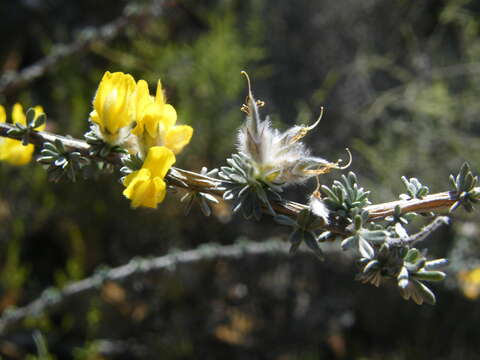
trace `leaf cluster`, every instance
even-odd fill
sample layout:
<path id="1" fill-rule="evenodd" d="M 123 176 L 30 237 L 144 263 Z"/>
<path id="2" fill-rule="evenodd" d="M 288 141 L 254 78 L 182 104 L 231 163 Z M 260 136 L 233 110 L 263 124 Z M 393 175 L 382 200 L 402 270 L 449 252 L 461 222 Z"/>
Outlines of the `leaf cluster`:
<path id="1" fill-rule="evenodd" d="M 352 211 L 355 209 L 360 209 L 370 204 L 368 197 L 370 192 L 359 186 L 355 173 L 349 172 L 347 176 L 343 175 L 342 174 L 341 181 L 335 180 L 331 188 L 325 185 L 322 186 L 322 190 L 326 196 L 323 201 L 328 208 L 336 214 L 342 217 L 348 218 L 352 218 Z"/>
<path id="2" fill-rule="evenodd" d="M 7 134 L 16 136 L 21 138 L 22 143 L 25 147 L 27 145 L 31 142 L 30 139 L 32 134 L 36 131 L 35 129 L 45 124 L 47 118 L 45 113 L 43 113 L 36 117 L 35 114 L 36 113 L 34 108 L 29 108 L 26 113 L 26 126 L 17 122 L 17 123 L 13 124 L 14 128 L 10 129 Z"/>
<path id="3" fill-rule="evenodd" d="M 465 210 L 469 212 L 473 211 L 473 204 L 476 204 L 480 199 L 480 191 L 475 187 L 478 183 L 478 177 L 473 175 L 473 174 L 468 163 L 464 163 L 461 168 L 459 172 L 456 176 L 452 175 L 449 177 L 451 184 L 458 199 L 452 206 L 449 211 L 452 212 L 456 209 L 461 205 L 463 206 Z"/>
<path id="4" fill-rule="evenodd" d="M 39 163 L 47 165 L 47 170 L 48 176 L 51 181 L 57 182 L 66 177 L 70 181 L 75 182 L 78 174 L 80 170 L 90 164 L 90 160 L 78 151 L 71 151 L 67 150 L 59 139 L 57 139 L 53 142 L 48 142 L 44 143 L 41 154 L 37 159 Z"/>
<path id="5" fill-rule="evenodd" d="M 229 166 L 222 166 L 218 175 L 223 181 L 223 186 L 227 189 L 224 193 L 223 200 L 233 200 L 233 213 L 242 209 L 243 216 L 247 219 L 253 218 L 257 220 L 261 220 L 262 211 L 262 207 L 266 208 L 271 215 L 275 215 L 275 212 L 270 202 L 272 198 L 277 200 L 281 199 L 280 193 L 282 189 L 264 179 L 257 179 L 253 166 L 249 157 L 241 153 L 234 154 L 226 160 Z"/>

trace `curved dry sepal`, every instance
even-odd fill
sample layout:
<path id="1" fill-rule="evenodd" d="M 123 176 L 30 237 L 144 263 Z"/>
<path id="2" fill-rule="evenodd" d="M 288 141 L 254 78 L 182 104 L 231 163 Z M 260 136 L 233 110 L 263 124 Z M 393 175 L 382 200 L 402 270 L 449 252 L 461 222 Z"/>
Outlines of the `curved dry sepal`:
<path id="1" fill-rule="evenodd" d="M 268 116 L 264 119 L 260 118 L 259 107 L 264 104 L 253 97 L 250 80 L 246 72 L 241 72 L 247 77 L 248 85 L 248 92 L 247 101 L 241 108 L 247 115 L 244 125 L 239 129 L 237 146 L 238 152 L 243 154 L 248 158 L 253 169 L 253 178 L 258 181 L 267 181 L 279 187 L 302 183 L 308 179 L 328 172 L 333 169 L 342 169 L 346 168 L 340 165 L 341 161 L 334 163 L 319 157 L 312 156 L 309 149 L 300 141 L 306 134 L 317 126 L 323 113 L 323 107 L 318 120 L 312 126 L 295 126 L 283 132 L 273 128 Z M 350 159 L 351 163 L 351 155 L 349 151 Z"/>
<path id="2" fill-rule="evenodd" d="M 211 203 L 218 204 L 218 201 L 213 195 L 195 190 L 191 190 L 186 193 L 181 199 L 180 201 L 185 203 L 185 215 L 188 215 L 192 208 L 193 204 L 197 203 L 205 216 L 210 216 L 212 212 L 210 206 Z M 201 170 L 200 174 L 211 177 L 215 176 L 218 172 L 218 169 L 213 169 L 209 171 L 205 166 Z"/>

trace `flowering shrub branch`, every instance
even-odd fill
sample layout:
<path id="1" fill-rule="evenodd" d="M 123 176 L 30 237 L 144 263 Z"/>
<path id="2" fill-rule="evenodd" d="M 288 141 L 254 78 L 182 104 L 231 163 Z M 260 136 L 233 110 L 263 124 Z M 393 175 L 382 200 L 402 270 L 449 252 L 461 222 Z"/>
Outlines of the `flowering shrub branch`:
<path id="1" fill-rule="evenodd" d="M 453 191 L 447 191 L 438 193 L 427 195 L 420 199 L 405 199 L 365 206 L 370 220 L 381 220 L 394 214 L 395 208 L 399 206 L 402 213 L 416 212 L 420 213 L 447 210 L 459 200 L 458 194 Z M 222 197 L 225 191 L 221 186 L 222 180 L 199 173 L 175 167 L 171 167 L 169 172 L 166 176 L 167 183 L 172 186 L 188 190 L 194 190 Z M 30 143 L 35 145 L 41 148 L 46 143 L 59 141 L 68 149 L 72 151 L 77 151 L 83 155 L 95 161 L 98 157 L 90 154 L 92 146 L 83 140 L 59 135 L 44 131 L 36 131 L 31 135 Z M 272 206 L 277 213 L 289 216 L 296 217 L 303 209 L 308 209 L 308 205 L 299 203 L 292 201 L 283 199 L 280 201 L 273 201 Z M 0 137 L 4 137 L 19 140 L 23 139 L 20 135 L 9 133 L 10 130 L 14 128 L 11 124 L 5 123 L 0 123 Z M 119 154 L 111 154 L 105 159 L 111 164 L 115 166 L 121 166 L 121 160 Z M 480 193 L 480 187 L 475 187 L 474 190 Z"/>
<path id="2" fill-rule="evenodd" d="M 106 72 L 98 86 L 89 120 L 90 129 L 85 135 L 86 141 L 69 138 L 37 130 L 45 121 L 37 121 L 38 114 L 32 110 L 27 112 L 29 120 L 18 127 L 0 121 L 0 136 L 17 141 L 16 152 L 22 155 L 22 164 L 31 157 L 31 149 L 27 151 L 26 143 L 32 143 L 41 149 L 37 161 L 45 165 L 51 179 L 55 181 L 65 178 L 75 181 L 79 175 L 87 176 L 96 175 L 103 170 L 120 169 L 124 186 L 123 195 L 130 200 L 132 208 L 143 207 L 155 208 L 165 199 L 169 185 L 187 190 L 182 200 L 187 202 L 187 210 L 196 200 L 206 215 L 210 214 L 210 204 L 218 201 L 217 197 L 233 202 L 233 212 L 242 212 L 245 218 L 260 220 L 262 214 L 272 215 L 279 224 L 292 228 L 289 238 L 291 254 L 304 244 L 323 260 L 322 242 L 338 240 L 343 250 L 353 251 L 358 259 L 359 269 L 358 280 L 378 286 L 389 280 L 396 281 L 402 296 L 419 304 L 426 303 L 435 304 L 435 295 L 423 282 L 444 280 L 445 274 L 440 269 L 448 264 L 446 259 L 428 259 L 414 246 L 448 221 L 447 217 L 437 217 L 431 212 L 446 209 L 452 212 L 462 205 L 469 212 L 480 199 L 478 180 L 467 164 L 463 165 L 459 173 L 450 177 L 452 191 L 429 195 L 429 188 L 414 178 L 402 178 L 407 191 L 399 196 L 401 200 L 372 205 L 369 199 L 370 191 L 361 187 L 355 174 L 351 171 L 329 186 L 323 185 L 311 193 L 308 205 L 289 201 L 282 196 L 283 190 L 290 185 L 302 185 L 309 179 L 337 169 L 344 170 L 352 163 L 351 154 L 347 165 L 341 165 L 341 160 L 333 162 L 313 155 L 301 139 L 318 125 L 320 118 L 312 126 L 294 126 L 283 133 L 273 128 L 267 116 L 263 120 L 259 112 L 264 102 L 254 99 L 248 76 L 248 94 L 246 103 L 241 108 L 247 114 L 245 124 L 239 129 L 236 150 L 221 168 L 208 171 L 204 168 L 198 173 L 173 167 L 176 157 L 191 140 L 194 129 L 187 125 L 178 125 L 176 109 L 166 100 L 160 80 L 155 95 L 150 95 L 147 83 L 143 80 L 136 81 L 130 74 Z M 415 216 L 428 215 L 433 221 L 417 233 L 409 234 L 406 226 Z"/>

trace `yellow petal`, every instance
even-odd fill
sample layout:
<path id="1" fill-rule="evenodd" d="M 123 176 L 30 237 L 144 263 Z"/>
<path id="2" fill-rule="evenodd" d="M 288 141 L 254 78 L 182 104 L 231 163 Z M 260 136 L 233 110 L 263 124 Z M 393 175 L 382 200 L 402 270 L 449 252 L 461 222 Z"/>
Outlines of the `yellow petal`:
<path id="1" fill-rule="evenodd" d="M 182 151 L 182 150 L 190 141 L 193 134 L 193 128 L 187 125 L 181 125 L 179 126 L 175 126 L 168 130 L 165 139 L 165 146 L 170 149 L 176 154 Z"/>
<path id="2" fill-rule="evenodd" d="M 156 207 L 155 198 L 155 190 L 154 183 L 150 180 L 138 183 L 135 190 L 135 195 L 132 199 L 131 207 L 135 208 L 140 206 L 151 207 Z"/>
<path id="3" fill-rule="evenodd" d="M 160 178 L 156 178 L 140 183 L 136 188 L 136 195 L 132 201 L 132 207 L 136 208 L 137 207 L 142 206 L 152 208 L 156 208 L 159 203 L 164 200 L 166 192 L 166 185 L 164 181 Z"/>
<path id="4" fill-rule="evenodd" d="M 155 103 L 160 104 L 158 105 L 163 105 L 167 102 L 166 101 L 163 89 L 162 88 L 161 81 L 159 80 L 158 79 L 157 86 L 155 99 Z"/>
<path id="5" fill-rule="evenodd" d="M 151 173 L 152 178 L 158 177 L 163 179 L 166 174 L 170 168 L 175 162 L 175 156 L 171 150 L 165 147 L 161 146 L 154 146 L 149 149 L 145 160 L 142 168 L 148 169 Z"/>
<path id="6" fill-rule="evenodd" d="M 117 134 L 120 128 L 128 126 L 133 121 L 133 115 L 131 103 L 131 98 L 136 86 L 135 81 L 131 75 L 118 72 L 114 73 L 106 72 L 100 83 L 93 102 L 94 110 L 91 114 L 91 119 L 100 126 L 101 131 L 108 134 L 106 135 Z"/>
<path id="7" fill-rule="evenodd" d="M 145 110 L 144 119 L 143 117 L 144 128 L 148 133 L 149 136 L 156 139 L 159 135 L 159 123 L 161 119 L 162 115 L 161 108 L 158 104 L 152 103 Z"/>
<path id="8" fill-rule="evenodd" d="M 134 208 L 141 206 L 153 208 L 156 208 L 158 203 L 164 200 L 166 192 L 166 183 L 159 177 L 152 178 L 149 169 L 142 169 L 129 175 L 128 175 L 125 181 L 126 188 L 122 194 L 131 200 L 132 200 L 131 206 Z"/>
<path id="9" fill-rule="evenodd" d="M 6 123 L 6 114 L 5 109 L 1 104 L 0 107 L 0 122 L 2 123 Z"/>
<path id="10" fill-rule="evenodd" d="M 166 195 L 166 185 L 163 179 L 157 177 L 153 179 L 153 180 L 155 184 L 156 192 L 156 200 L 157 204 L 163 201 Z"/>
<path id="11" fill-rule="evenodd" d="M 21 104 L 17 103 L 15 103 L 12 110 L 12 120 L 13 124 L 18 123 L 22 125 L 26 126 L 26 117 Z"/>
<path id="12" fill-rule="evenodd" d="M 124 184 L 127 188 L 124 192 L 125 196 L 129 197 L 129 196 L 125 194 L 125 192 L 131 185 L 134 186 L 136 182 L 141 181 L 145 181 L 151 178 L 151 175 L 149 170 L 147 169 L 143 169 L 143 168 L 138 171 L 133 172 L 127 176 L 126 177 L 124 181 Z M 132 191 L 132 189 L 131 189 L 127 191 Z"/>
<path id="13" fill-rule="evenodd" d="M 171 127 L 175 125 L 177 118 L 177 113 L 175 109 L 172 105 L 168 104 L 165 104 L 162 109 L 162 120 L 161 120 L 164 125 L 164 128 L 167 130 Z"/>
<path id="14" fill-rule="evenodd" d="M 149 149 L 148 153 L 141 170 L 134 172 L 126 177 L 124 183 L 126 188 L 122 194 L 132 201 L 132 207 L 142 206 L 156 208 L 157 204 L 165 199 L 166 191 L 166 185 L 163 178 L 175 161 L 175 157 L 171 150 L 164 147 L 155 146 Z"/>
<path id="15" fill-rule="evenodd" d="M 149 94 L 148 84 L 143 80 L 139 80 L 136 86 L 135 92 L 133 98 L 132 104 L 134 109 L 136 125 L 132 132 L 134 135 L 141 136 L 144 130 L 144 119 L 147 115 L 149 106 L 154 103 L 153 97 Z"/>
<path id="16" fill-rule="evenodd" d="M 0 144 L 0 160 L 6 161 L 12 165 L 19 166 L 25 165 L 31 161 L 32 156 L 34 149 L 34 145 L 30 144 L 24 146 L 20 141 L 12 139 L 4 139 Z"/>
<path id="17" fill-rule="evenodd" d="M 142 169 L 129 174 L 126 178 L 124 182 L 125 187 L 127 188 L 123 191 L 123 195 L 132 201 L 132 207 L 137 207 L 141 204 L 144 197 L 145 188 L 143 184 L 150 182 L 151 177 L 149 169 Z"/>

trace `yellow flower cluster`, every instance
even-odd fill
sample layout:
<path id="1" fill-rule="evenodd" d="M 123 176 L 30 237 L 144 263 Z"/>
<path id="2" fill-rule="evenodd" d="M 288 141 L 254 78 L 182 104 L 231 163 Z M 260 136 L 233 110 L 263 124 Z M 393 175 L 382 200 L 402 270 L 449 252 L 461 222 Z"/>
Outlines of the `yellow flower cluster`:
<path id="1" fill-rule="evenodd" d="M 23 145 L 21 141 L 8 138 L 0 138 L 0 160 L 5 161 L 13 165 L 19 166 L 27 164 L 31 160 L 34 149 L 34 144 Z M 21 105 L 17 103 L 13 106 L 12 113 L 12 123 L 15 124 L 17 123 L 27 127 L 26 116 Z M 6 112 L 3 106 L 0 105 L 0 122 L 6 123 Z M 42 106 L 37 106 L 34 108 L 35 112 L 35 119 L 44 112 Z M 34 130 L 41 130 L 45 129 L 45 123 Z"/>
<path id="2" fill-rule="evenodd" d="M 166 192 L 166 185 L 163 179 L 166 174 L 175 161 L 175 156 L 189 143 L 194 130 L 188 125 L 176 125 L 177 115 L 176 111 L 172 105 L 167 104 L 160 81 L 158 82 L 155 96 L 150 95 L 147 82 L 143 80 L 136 82 L 131 75 L 118 72 L 112 73 L 106 72 L 100 83 L 93 102 L 93 110 L 90 114 L 90 119 L 94 125 L 93 129 L 98 136 L 111 145 L 122 145 L 132 154 L 136 154 L 144 160 L 143 167 L 127 176 L 124 182 L 126 187 L 123 194 L 132 201 L 132 207 L 144 206 L 154 208 L 164 199 Z"/>

